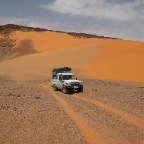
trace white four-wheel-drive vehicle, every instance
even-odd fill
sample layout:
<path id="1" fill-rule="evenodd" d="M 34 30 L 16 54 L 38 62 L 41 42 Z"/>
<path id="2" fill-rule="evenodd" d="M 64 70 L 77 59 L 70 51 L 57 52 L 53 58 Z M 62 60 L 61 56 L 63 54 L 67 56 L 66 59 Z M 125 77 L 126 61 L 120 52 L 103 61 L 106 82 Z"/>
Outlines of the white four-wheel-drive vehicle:
<path id="1" fill-rule="evenodd" d="M 64 68 L 57 68 L 53 69 L 52 73 L 52 77 L 51 84 L 53 88 L 54 91 L 59 90 L 60 90 L 65 94 L 76 91 L 79 92 L 83 92 L 83 86 L 82 81 L 78 80 L 76 79 L 78 78 L 75 78 L 74 74 L 71 73 L 71 68 L 67 67 L 62 67 Z"/>

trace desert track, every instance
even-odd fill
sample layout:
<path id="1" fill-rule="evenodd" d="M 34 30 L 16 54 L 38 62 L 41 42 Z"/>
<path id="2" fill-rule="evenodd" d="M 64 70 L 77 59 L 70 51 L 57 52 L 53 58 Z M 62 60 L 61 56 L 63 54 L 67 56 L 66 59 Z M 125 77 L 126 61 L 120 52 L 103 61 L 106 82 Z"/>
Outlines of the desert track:
<path id="1" fill-rule="evenodd" d="M 61 105 L 68 116 L 76 125 L 80 130 L 84 136 L 85 136 L 88 143 L 96 143 L 100 144 L 107 143 L 131 143 L 131 142 L 123 137 L 119 138 L 115 138 L 115 140 L 113 140 L 102 132 L 100 133 L 98 132 L 96 126 L 95 128 L 91 126 L 90 125 L 88 121 L 85 121 L 83 116 L 79 114 L 80 113 L 74 110 L 75 105 L 71 104 L 69 99 L 71 99 L 71 97 L 77 101 L 81 101 L 77 103 L 79 103 L 83 101 L 88 104 L 91 104 L 95 106 L 95 107 L 99 107 L 101 109 L 105 109 L 103 110 L 115 116 L 112 117 L 119 117 L 123 122 L 123 119 L 127 123 L 131 125 L 133 125 L 133 127 L 137 127 L 141 129 L 144 129 L 144 119 L 134 116 L 124 111 L 109 105 L 104 103 L 100 101 L 95 100 L 91 98 L 83 97 L 84 95 L 81 94 L 81 96 L 77 94 L 69 95 L 65 95 L 60 92 L 55 92 L 51 89 L 53 88 L 48 88 L 49 84 L 46 85 L 43 85 L 44 88 L 48 90 L 51 94 Z M 89 111 L 93 111 L 93 109 L 86 109 Z M 93 123 L 97 123 L 96 119 Z M 83 107 L 81 106 L 79 105 L 79 107 Z M 118 123 L 115 125 L 119 125 Z M 83 104 L 82 102 L 81 104 Z"/>
<path id="2" fill-rule="evenodd" d="M 0 99 L 1 103 L 0 108 L 1 112 L 0 119 L 0 125 L 1 129 L 0 138 L 0 142 L 5 144 L 10 143 L 26 143 L 30 144 L 37 143 L 74 144 L 143 144 L 144 138 L 144 134 L 143 119 L 144 115 L 143 108 L 143 93 L 144 95 L 143 85 L 137 85 L 133 86 L 125 84 L 121 84 L 117 82 L 110 81 L 92 80 L 88 80 L 83 79 L 85 89 L 83 93 L 64 94 L 60 91 L 53 91 L 48 81 L 28 81 L 18 82 L 7 80 L 0 80 Z"/>
<path id="3" fill-rule="evenodd" d="M 144 120 L 131 115 L 126 112 L 120 110 L 115 108 L 115 107 L 110 106 L 99 101 L 98 101 L 91 99 L 81 97 L 78 95 L 74 95 L 75 98 L 88 102 L 96 105 L 97 106 L 98 106 L 108 111 L 113 113 L 114 114 L 121 117 L 123 119 L 125 119 L 135 125 L 141 127 L 139 128 L 144 128 Z"/>
<path id="4" fill-rule="evenodd" d="M 99 134 L 94 133 L 94 131 L 93 130 L 89 128 L 88 124 L 85 123 L 82 118 L 79 117 L 77 113 L 73 111 L 72 107 L 64 100 L 61 98 L 55 93 L 50 89 L 48 89 L 51 93 L 51 94 L 61 105 L 66 113 L 76 125 L 80 130 L 86 138 L 89 143 L 93 144 L 98 143 L 102 144 L 104 143 L 101 138 L 97 135 Z M 46 88 L 46 86 L 43 87 Z"/>

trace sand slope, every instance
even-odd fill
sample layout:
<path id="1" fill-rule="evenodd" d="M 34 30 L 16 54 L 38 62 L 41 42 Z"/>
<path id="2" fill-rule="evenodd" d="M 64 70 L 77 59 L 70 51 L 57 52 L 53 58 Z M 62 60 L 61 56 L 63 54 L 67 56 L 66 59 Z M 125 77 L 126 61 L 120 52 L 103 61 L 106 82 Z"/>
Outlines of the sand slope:
<path id="1" fill-rule="evenodd" d="M 101 56 L 100 56 L 94 61 L 89 65 L 88 65 L 86 69 L 86 73 L 90 78 L 96 77 L 104 79 L 115 79 L 130 81 L 135 81 L 144 82 L 144 75 L 143 77 L 144 71 L 144 43 L 141 43 L 129 41 L 115 41 L 117 40 L 112 41 L 104 40 L 100 47 L 99 46 L 101 53 L 102 51 Z M 92 71 L 93 67 L 95 71 Z"/>
<path id="2" fill-rule="evenodd" d="M 45 79 L 50 78 L 51 74 L 51 70 L 55 67 L 64 66 L 70 66 L 76 74 L 77 76 L 82 77 L 94 78 L 107 79 L 122 80 L 131 81 L 144 82 L 144 76 L 143 78 L 144 68 L 144 42 L 138 42 L 122 40 L 107 39 L 85 38 L 76 38 L 64 33 L 50 32 L 51 31 L 45 32 L 23 32 L 17 31 L 12 38 L 16 40 L 16 46 L 19 46 L 23 41 L 23 46 L 26 41 L 31 41 L 31 49 L 40 53 L 37 53 L 28 55 L 6 61 L 0 63 L 0 74 L 5 74 L 9 76 L 13 79 L 19 80 L 38 79 Z"/>
<path id="3" fill-rule="evenodd" d="M 7 61 L 0 63 L 1 70 L 0 72 L 9 76 L 13 79 L 20 80 L 39 79 L 47 79 L 51 77 L 51 72 L 53 68 L 58 67 L 62 67 L 67 66 L 72 67 L 74 72 L 78 75 L 81 76 L 79 72 L 83 69 L 84 66 L 95 59 L 96 51 L 96 50 L 93 45 L 89 45 L 87 49 L 87 46 L 72 47 L 67 49 L 64 49 L 53 52 L 49 52 L 33 54 L 21 57 Z M 81 51 L 86 51 L 83 53 L 81 53 Z"/>

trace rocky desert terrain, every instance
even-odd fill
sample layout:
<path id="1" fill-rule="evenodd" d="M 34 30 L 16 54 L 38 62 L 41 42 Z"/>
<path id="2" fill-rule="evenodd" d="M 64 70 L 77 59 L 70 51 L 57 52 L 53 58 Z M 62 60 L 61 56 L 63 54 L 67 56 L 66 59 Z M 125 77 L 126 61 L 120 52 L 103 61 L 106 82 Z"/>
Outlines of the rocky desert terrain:
<path id="1" fill-rule="evenodd" d="M 38 80 L 18 82 L 11 80 L 0 80 L 0 99 L 1 103 L 0 106 L 1 112 L 0 123 L 1 131 L 0 138 L 1 143 L 66 143 L 64 144 L 72 143 L 81 144 L 85 143 L 104 144 L 142 144 L 144 137 L 144 127 L 143 123 L 144 115 L 144 84 L 137 84 L 133 83 L 133 85 L 127 83 L 111 81 L 97 80 L 82 79 L 84 84 L 84 93 L 79 93 L 67 94 L 65 95 L 59 91 L 56 92 L 52 90 L 49 80 L 42 81 Z"/>
<path id="2" fill-rule="evenodd" d="M 0 144 L 144 144 L 144 79 L 143 75 L 144 71 L 144 43 L 140 42 L 128 41 L 115 38 L 107 38 L 84 34 L 58 32 L 50 31 L 43 29 L 12 25 L 0 26 Z M 72 72 L 82 81 L 84 86 L 84 92 L 80 93 L 63 94 L 61 91 L 53 91 L 50 82 L 52 69 L 58 67 L 62 67 L 67 66 L 72 67 Z"/>

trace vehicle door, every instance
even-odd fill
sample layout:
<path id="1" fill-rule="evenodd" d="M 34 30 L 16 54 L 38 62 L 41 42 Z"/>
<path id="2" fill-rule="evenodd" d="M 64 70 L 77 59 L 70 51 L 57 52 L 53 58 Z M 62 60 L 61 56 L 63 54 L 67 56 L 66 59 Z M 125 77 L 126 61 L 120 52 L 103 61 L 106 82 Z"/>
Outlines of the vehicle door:
<path id="1" fill-rule="evenodd" d="M 57 78 L 58 79 L 57 84 L 57 88 L 60 89 L 62 88 L 62 75 L 58 75 Z"/>

